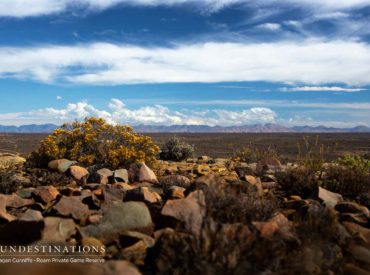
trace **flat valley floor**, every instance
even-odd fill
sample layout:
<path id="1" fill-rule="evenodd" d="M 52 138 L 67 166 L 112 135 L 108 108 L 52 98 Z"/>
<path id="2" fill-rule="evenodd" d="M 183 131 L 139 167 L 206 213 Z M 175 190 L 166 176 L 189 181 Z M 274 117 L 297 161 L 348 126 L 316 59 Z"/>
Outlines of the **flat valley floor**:
<path id="1" fill-rule="evenodd" d="M 346 154 L 360 154 L 364 152 L 370 152 L 370 133 L 327 133 L 323 134 L 287 133 L 189 133 L 181 133 L 177 134 L 169 133 L 145 133 L 153 138 L 154 142 L 161 146 L 169 137 L 175 135 L 181 138 L 185 141 L 195 146 L 195 157 L 203 155 L 222 158 L 225 157 L 232 157 L 236 151 L 250 145 L 263 149 L 272 146 L 279 152 L 282 161 L 294 161 L 298 158 L 299 146 L 302 150 L 305 146 L 304 138 L 312 144 L 314 144 L 318 138 L 318 143 L 323 145 L 325 149 L 325 158 L 330 160 Z M 0 133 L 0 152 L 18 153 L 24 156 L 37 149 L 41 140 L 48 134 L 20 134 Z"/>

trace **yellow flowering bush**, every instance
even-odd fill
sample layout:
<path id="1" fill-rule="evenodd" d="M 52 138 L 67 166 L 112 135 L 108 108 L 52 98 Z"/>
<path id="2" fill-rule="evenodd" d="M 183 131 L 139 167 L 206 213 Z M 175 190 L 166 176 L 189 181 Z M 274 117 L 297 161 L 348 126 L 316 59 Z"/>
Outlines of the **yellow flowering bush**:
<path id="1" fill-rule="evenodd" d="M 60 128 L 55 130 L 41 142 L 41 146 L 38 151 L 32 153 L 30 157 L 32 163 L 37 164 L 37 166 L 44 166 L 51 160 L 64 158 L 77 161 L 84 166 L 88 166 L 95 165 L 109 167 L 114 169 L 120 167 L 126 167 L 134 162 L 145 162 L 150 165 L 156 161 L 156 156 L 159 152 L 159 147 L 154 144 L 150 137 L 135 133 L 130 126 L 122 125 L 114 125 L 108 124 L 105 120 L 100 118 L 90 117 L 81 122 L 76 121 L 70 124 L 65 124 Z"/>

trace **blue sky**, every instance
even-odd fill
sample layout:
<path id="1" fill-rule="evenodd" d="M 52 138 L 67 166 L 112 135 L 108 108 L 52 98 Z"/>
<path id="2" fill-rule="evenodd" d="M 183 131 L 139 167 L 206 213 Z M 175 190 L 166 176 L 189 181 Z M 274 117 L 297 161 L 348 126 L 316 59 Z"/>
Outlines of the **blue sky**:
<path id="1" fill-rule="evenodd" d="M 0 124 L 10 125 L 52 123 L 60 123 L 92 115 L 104 117 L 112 123 L 153 124 L 167 125 L 178 124 L 238 125 L 260 123 L 277 123 L 288 126 L 297 125 L 322 125 L 340 127 L 370 124 L 370 0 L 287 0 L 202 0 L 32 0 L 1 0 L 0 5 Z"/>

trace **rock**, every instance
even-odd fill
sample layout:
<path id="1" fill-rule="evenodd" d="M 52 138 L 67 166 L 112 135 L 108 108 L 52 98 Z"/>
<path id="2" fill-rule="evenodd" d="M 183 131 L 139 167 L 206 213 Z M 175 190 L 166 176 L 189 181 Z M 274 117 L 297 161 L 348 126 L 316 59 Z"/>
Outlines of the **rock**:
<path id="1" fill-rule="evenodd" d="M 77 180 L 81 183 L 86 183 L 87 178 L 89 174 L 89 173 L 86 168 L 80 167 L 82 166 L 73 165 L 72 166 L 71 165 L 67 171 L 67 173 L 73 177 L 73 178 Z"/>
<path id="2" fill-rule="evenodd" d="M 16 194 L 21 197 L 21 198 L 26 199 L 32 198 L 32 195 L 35 189 L 34 187 L 29 187 L 27 188 L 23 188 L 17 191 Z"/>
<path id="3" fill-rule="evenodd" d="M 335 210 L 336 210 L 341 213 L 348 213 L 363 214 L 367 217 L 369 217 L 370 215 L 369 209 L 363 206 L 353 202 L 343 201 L 344 202 L 340 202 L 335 205 Z"/>
<path id="4" fill-rule="evenodd" d="M 210 187 L 221 188 L 225 187 L 226 186 L 226 182 L 221 176 L 213 174 L 209 174 L 211 175 L 206 175 L 198 178 L 186 189 L 185 194 L 186 195 L 196 190 L 204 190 Z"/>
<path id="5" fill-rule="evenodd" d="M 235 167 L 236 174 L 237 173 L 241 180 L 245 178 L 245 176 L 250 175 L 255 176 L 256 174 L 256 164 L 254 165 L 249 165 L 245 163 L 242 163 L 238 165 Z"/>
<path id="6" fill-rule="evenodd" d="M 344 274 L 355 275 L 369 275 L 369 272 L 361 268 L 350 263 L 346 263 L 343 268 Z"/>
<path id="7" fill-rule="evenodd" d="M 44 227 L 42 233 L 41 240 L 48 242 L 63 242 L 63 243 L 69 238 L 76 233 L 76 226 L 73 220 L 72 219 L 68 219 L 55 217 L 46 217 L 44 220 Z"/>
<path id="8" fill-rule="evenodd" d="M 43 217 L 40 211 L 29 209 L 18 219 L 21 221 L 33 221 L 38 222 L 43 220 Z"/>
<path id="9" fill-rule="evenodd" d="M 114 171 L 114 174 L 111 181 L 113 182 L 111 183 L 116 182 L 129 183 L 129 177 L 127 169 L 118 169 Z"/>
<path id="10" fill-rule="evenodd" d="M 367 216 L 361 213 L 341 213 L 339 218 L 340 220 L 341 221 L 345 221 L 352 222 L 365 226 L 369 225 L 368 224 L 368 220 Z"/>
<path id="11" fill-rule="evenodd" d="M 358 245 L 351 245 L 349 248 L 349 253 L 352 254 L 353 257 L 360 262 L 364 263 L 365 264 L 370 265 L 370 251 L 368 248 Z"/>
<path id="12" fill-rule="evenodd" d="M 141 274 L 135 265 L 128 261 L 120 260 L 118 261 L 108 261 L 103 267 L 103 272 L 102 272 L 98 274 L 106 274 L 125 275 L 141 275 Z M 92 272 L 91 272 L 90 274 L 96 274 Z"/>
<path id="13" fill-rule="evenodd" d="M 257 229 L 259 231 L 262 238 L 268 238 L 272 236 L 276 233 L 279 233 L 283 238 L 293 240 L 296 238 L 290 229 L 290 225 L 288 220 L 283 214 L 279 213 L 266 222 L 252 222 L 252 223 Z"/>
<path id="14" fill-rule="evenodd" d="M 268 172 L 274 173 L 275 172 L 282 169 L 282 166 L 279 160 L 275 157 L 265 157 L 258 161 L 256 169 L 258 174 L 264 174 Z"/>
<path id="15" fill-rule="evenodd" d="M 327 206 L 333 207 L 339 202 L 343 201 L 343 197 L 340 194 L 331 192 L 321 187 L 319 187 L 318 192 L 318 198 L 324 202 Z"/>
<path id="16" fill-rule="evenodd" d="M 13 167 L 19 165 L 23 165 L 23 163 L 27 160 L 17 155 L 6 153 L 1 153 L 0 156 L 0 169 L 8 169 L 11 167 Z"/>
<path id="17" fill-rule="evenodd" d="M 260 179 L 254 176 L 250 175 L 246 175 L 244 178 L 246 179 L 244 180 L 253 185 L 261 184 L 261 183 Z"/>
<path id="18" fill-rule="evenodd" d="M 186 229 L 196 235 L 199 235 L 204 216 L 205 216 L 205 200 L 204 195 L 202 191 L 198 190 L 193 192 L 187 197 L 185 199 L 175 200 L 168 200 L 162 209 L 161 214 L 163 215 L 172 217 L 185 223 Z"/>
<path id="19" fill-rule="evenodd" d="M 185 193 L 185 188 L 184 188 L 177 186 L 172 186 L 165 191 L 165 195 L 166 199 L 183 199 L 185 196 L 184 191 Z"/>
<path id="20" fill-rule="evenodd" d="M 81 241 L 82 246 L 97 247 L 103 247 L 104 245 L 101 241 L 95 238 L 91 237 L 83 237 Z M 99 248 L 99 252 L 95 253 L 95 254 L 104 256 L 102 255 L 106 254 L 101 250 Z"/>
<path id="21" fill-rule="evenodd" d="M 87 217 L 89 213 L 89 209 L 87 205 L 83 203 L 79 197 L 67 197 L 63 196 L 53 207 L 54 210 L 60 215 L 66 217 L 71 217 L 75 219 L 76 220 L 80 220 Z"/>
<path id="22" fill-rule="evenodd" d="M 5 195 L 1 195 L 0 198 L 0 221 L 4 221 L 9 222 L 15 219 L 15 217 L 7 212 L 6 208 L 7 198 Z"/>
<path id="23" fill-rule="evenodd" d="M 113 201 L 122 201 L 124 197 L 127 190 L 124 190 L 121 186 L 117 185 L 113 186 L 114 185 L 106 185 L 101 189 L 102 191 L 102 196 L 105 203 L 109 203 Z"/>
<path id="24" fill-rule="evenodd" d="M 197 163 L 208 163 L 213 162 L 213 159 L 211 157 L 207 156 L 202 156 L 198 157 Z"/>
<path id="25" fill-rule="evenodd" d="M 157 177 L 156 176 L 152 170 L 144 163 L 135 163 L 131 165 L 129 169 L 129 174 L 130 182 L 141 182 L 158 183 Z"/>
<path id="26" fill-rule="evenodd" d="M 59 159 L 57 160 L 53 160 L 48 163 L 49 170 L 50 169 L 56 171 L 58 171 L 62 173 L 65 173 L 68 169 L 71 166 L 77 163 L 76 161 L 71 161 L 67 159 Z"/>
<path id="27" fill-rule="evenodd" d="M 211 171 L 210 167 L 208 166 L 210 165 L 204 164 L 199 164 L 194 167 L 195 172 L 194 170 L 194 172 L 199 175 L 206 175 L 210 173 Z"/>
<path id="28" fill-rule="evenodd" d="M 354 237 L 360 238 L 360 239 L 369 244 L 370 244 L 370 229 L 364 227 L 358 224 L 351 222 L 343 222 L 343 224 L 347 231 Z"/>
<path id="29" fill-rule="evenodd" d="M 125 231 L 136 231 L 151 235 L 153 231 L 153 224 L 149 210 L 145 204 L 141 202 L 113 202 L 106 210 L 100 222 L 96 225 L 89 225 L 82 229 L 83 236 L 91 236 L 100 240 L 104 243 L 108 243 L 117 238 L 119 234 Z"/>
<path id="30" fill-rule="evenodd" d="M 17 195 L 17 194 L 14 193 L 10 195 L 4 195 L 0 194 L 0 196 L 1 200 L 5 202 L 5 206 L 9 208 L 18 208 L 31 205 L 35 202 L 31 199 L 24 199 Z"/>
<path id="31" fill-rule="evenodd" d="M 57 198 L 59 194 L 59 191 L 53 186 L 39 186 L 34 190 L 33 194 L 36 200 L 37 200 L 43 203 L 47 204 Z"/>
<path id="32" fill-rule="evenodd" d="M 165 176 L 160 179 L 160 182 L 163 187 L 164 191 L 172 186 L 176 186 L 186 188 L 190 186 L 191 184 L 191 183 L 190 179 L 184 176 L 180 175 L 167 175 L 169 176 Z"/>
<path id="33" fill-rule="evenodd" d="M 276 182 L 262 182 L 261 184 L 263 189 L 273 189 L 277 187 L 278 185 L 278 183 Z"/>
<path id="34" fill-rule="evenodd" d="M 108 179 L 113 176 L 113 171 L 110 171 L 112 170 L 105 168 L 104 168 L 97 170 L 97 171 L 89 176 L 87 180 L 88 183 L 95 183 L 104 184 L 108 184 L 109 180 Z"/>
<path id="35" fill-rule="evenodd" d="M 154 192 L 150 191 L 148 187 L 141 187 L 130 190 L 128 190 L 125 195 L 123 200 L 126 201 L 140 201 L 150 203 L 155 203 L 161 201 L 161 199 L 160 195 Z"/>
<path id="36" fill-rule="evenodd" d="M 81 188 L 79 187 L 65 187 L 67 188 L 60 189 L 60 193 L 65 196 L 80 196 L 81 194 Z"/>

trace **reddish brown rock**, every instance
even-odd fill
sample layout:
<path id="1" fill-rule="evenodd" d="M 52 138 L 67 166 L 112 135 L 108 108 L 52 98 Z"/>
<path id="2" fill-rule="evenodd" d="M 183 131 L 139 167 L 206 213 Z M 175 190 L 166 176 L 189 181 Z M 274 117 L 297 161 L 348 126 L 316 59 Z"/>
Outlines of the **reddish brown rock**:
<path id="1" fill-rule="evenodd" d="M 202 223 L 205 213 L 205 201 L 203 192 L 200 190 L 192 192 L 188 197 L 184 199 L 176 200 L 168 200 L 162 209 L 161 214 L 166 216 L 170 216 L 185 223 L 187 230 L 197 235 L 200 233 Z"/>
<path id="2" fill-rule="evenodd" d="M 54 200 L 58 197 L 59 193 L 59 191 L 53 186 L 40 186 L 36 188 L 33 193 L 36 199 L 46 204 Z"/>
<path id="3" fill-rule="evenodd" d="M 155 203 L 161 201 L 161 198 L 159 194 L 155 192 L 150 191 L 148 187 L 141 187 L 130 190 L 128 190 L 125 195 L 123 200 L 126 201 L 141 201 L 149 203 Z"/>
<path id="4" fill-rule="evenodd" d="M 108 184 L 109 180 L 109 178 L 113 176 L 113 171 L 110 171 L 112 170 L 105 168 L 104 168 L 97 170 L 97 171 L 89 176 L 87 181 L 90 183 L 97 183 L 104 184 Z"/>
<path id="5" fill-rule="evenodd" d="M 80 166 L 74 165 L 73 165 L 69 167 L 68 171 L 67 171 L 69 175 L 70 175 L 75 179 L 79 181 L 81 183 L 86 183 L 87 178 L 89 174 L 89 173 L 86 168 Z"/>
<path id="6" fill-rule="evenodd" d="M 172 186 L 165 191 L 165 195 L 167 199 L 181 199 L 185 198 L 185 193 L 184 195 L 185 190 L 186 189 L 178 186 Z"/>
<path id="7" fill-rule="evenodd" d="M 362 214 L 366 216 L 367 217 L 369 217 L 370 215 L 369 209 L 364 206 L 358 204 L 354 202 L 343 201 L 336 204 L 335 209 L 336 210 L 341 213 L 351 213 Z"/>
<path id="8" fill-rule="evenodd" d="M 135 163 L 130 166 L 129 170 L 129 174 L 130 182 L 141 182 L 158 183 L 158 180 L 154 172 L 144 163 Z"/>
<path id="9" fill-rule="evenodd" d="M 351 222 L 343 222 L 343 224 L 348 232 L 354 237 L 361 239 L 367 243 L 369 243 L 370 245 L 370 229 L 364 227 L 358 224 Z"/>
<path id="10" fill-rule="evenodd" d="M 80 220 L 87 217 L 89 213 L 89 209 L 87 205 L 83 203 L 79 197 L 67 197 L 63 196 L 53 207 L 54 210 L 60 215 L 66 217 L 72 217 L 76 220 Z"/>
<path id="11" fill-rule="evenodd" d="M 227 183 L 226 182 L 223 177 L 214 174 L 210 174 L 208 175 L 202 176 L 196 179 L 186 190 L 185 195 L 187 195 L 192 192 L 196 190 L 204 190 L 208 188 L 208 187 L 223 188 L 225 187 Z"/>

